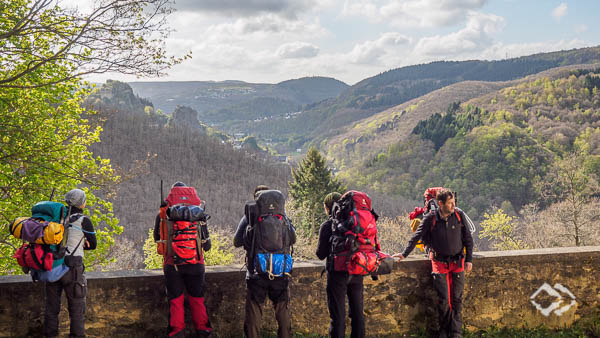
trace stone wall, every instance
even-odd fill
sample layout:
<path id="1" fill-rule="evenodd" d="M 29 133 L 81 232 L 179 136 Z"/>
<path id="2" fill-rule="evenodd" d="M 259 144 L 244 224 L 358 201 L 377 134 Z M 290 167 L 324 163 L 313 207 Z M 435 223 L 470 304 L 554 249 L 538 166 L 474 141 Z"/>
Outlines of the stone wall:
<path id="1" fill-rule="evenodd" d="M 464 322 L 469 330 L 483 329 L 493 325 L 504 327 L 568 326 L 580 318 L 594 318 L 600 314 L 600 247 L 582 247 L 498 252 L 477 252 L 474 257 L 474 270 L 467 277 L 463 303 Z M 150 337 L 165 336 L 168 314 L 162 271 L 140 271 L 92 272 L 87 273 L 89 283 L 86 328 L 89 336 Z M 422 328 L 436 329 L 436 314 L 433 305 L 435 294 L 431 287 L 430 264 L 423 255 L 414 255 L 396 265 L 393 274 L 381 277 L 378 282 L 365 278 L 365 312 L 367 320 L 367 331 L 372 336 L 395 336 Z M 0 276 L 0 336 L 40 336 L 42 332 L 44 291 L 43 284 L 33 284 L 28 276 Z M 244 272 L 240 266 L 207 267 L 206 282 L 206 302 L 213 327 L 219 337 L 242 337 L 245 290 Z M 326 335 L 329 321 L 326 305 L 325 276 L 321 279 L 322 262 L 296 263 L 291 291 L 291 308 L 293 331 Z M 263 329 L 272 331 L 276 328 L 270 303 L 264 310 Z M 61 315 L 61 333 L 68 334 L 68 317 L 65 298 Z M 540 291 L 534 299 L 530 299 L 543 284 L 546 291 Z M 547 316 L 535 307 L 533 301 L 542 309 L 547 309 Z M 561 294 L 562 302 L 553 305 L 558 299 L 556 294 Z"/>

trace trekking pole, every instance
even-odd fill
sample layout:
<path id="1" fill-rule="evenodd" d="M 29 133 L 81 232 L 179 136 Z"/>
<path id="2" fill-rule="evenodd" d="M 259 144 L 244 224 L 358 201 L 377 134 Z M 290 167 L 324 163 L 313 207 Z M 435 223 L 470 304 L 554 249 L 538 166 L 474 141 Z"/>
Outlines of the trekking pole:
<path id="1" fill-rule="evenodd" d="M 56 188 L 53 188 L 50 195 L 49 200 L 50 201 L 52 201 Z"/>
<path id="2" fill-rule="evenodd" d="M 163 196 L 163 181 L 161 178 L 160 183 L 160 204 L 162 205 L 164 199 L 163 198 L 164 194 Z"/>

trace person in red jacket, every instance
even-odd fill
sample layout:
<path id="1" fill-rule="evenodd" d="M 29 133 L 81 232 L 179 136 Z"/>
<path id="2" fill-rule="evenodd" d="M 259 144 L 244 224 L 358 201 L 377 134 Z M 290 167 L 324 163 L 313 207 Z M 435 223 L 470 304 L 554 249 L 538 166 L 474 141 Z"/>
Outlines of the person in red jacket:
<path id="1" fill-rule="evenodd" d="M 167 295 L 170 307 L 169 316 L 169 337 L 184 337 L 185 322 L 184 315 L 184 289 L 187 293 L 193 324 L 198 337 L 209 337 L 212 331 L 204 301 L 205 269 L 203 251 L 210 250 L 211 244 L 206 223 L 202 222 L 198 234 L 202 237 L 201 248 L 196 249 L 197 255 L 193 264 L 176 264 L 172 253 L 164 255 L 163 268 L 165 279 Z M 169 195 L 160 207 L 162 211 L 182 200 L 189 202 L 184 204 L 196 205 L 201 203 L 194 188 L 188 187 L 182 182 L 176 182 L 172 187 Z M 161 212 L 156 218 L 154 232 L 154 238 L 156 242 L 161 241 L 160 234 L 161 221 L 166 223 L 166 219 L 160 217 L 166 213 Z M 173 196 L 179 196 L 179 200 Z"/>
<path id="2" fill-rule="evenodd" d="M 472 268 L 473 239 L 471 233 L 465 224 L 466 216 L 461 210 L 455 207 L 454 193 L 447 189 L 443 189 L 438 192 L 436 197 L 439 208 L 434 209 L 425 216 L 403 253 L 398 253 L 392 256 L 400 260 L 406 258 L 415 247 L 418 241 L 422 239 L 429 249 L 429 255 L 432 265 L 433 284 L 439 299 L 438 303 L 439 325 L 439 337 L 462 337 L 462 297 L 465 280 L 465 272 L 470 272 Z"/>

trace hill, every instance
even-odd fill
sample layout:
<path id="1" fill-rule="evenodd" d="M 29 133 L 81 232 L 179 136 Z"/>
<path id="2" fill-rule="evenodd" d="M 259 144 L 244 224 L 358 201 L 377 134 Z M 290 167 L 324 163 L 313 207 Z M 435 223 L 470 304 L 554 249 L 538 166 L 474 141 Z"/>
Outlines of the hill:
<path id="1" fill-rule="evenodd" d="M 148 98 L 153 102 L 156 108 L 168 113 L 172 112 L 176 105 L 183 105 L 188 106 L 198 111 L 200 119 L 209 123 L 226 120 L 237 119 L 235 107 L 242 106 L 257 99 L 271 99 L 296 106 L 318 102 L 328 98 L 337 96 L 349 86 L 337 79 L 322 77 L 307 77 L 298 79 L 289 80 L 276 84 L 247 83 L 240 81 L 224 81 L 220 82 L 206 81 L 176 82 L 130 82 L 129 84 L 137 95 Z M 217 114 L 222 108 L 231 112 L 225 116 Z"/>
<path id="2" fill-rule="evenodd" d="M 462 83 L 464 103 L 452 102 L 441 112 L 438 107 L 446 103 L 444 89 L 415 100 L 414 108 L 404 106 L 381 114 L 380 120 L 374 117 L 357 124 L 359 132 L 368 129 L 374 135 L 362 134 L 351 142 L 346 139 L 328 145 L 341 170 L 340 176 L 346 180 L 353 180 L 358 186 L 369 187 L 383 193 L 417 199 L 428 186 L 447 186 L 459 192 L 461 206 L 476 219 L 482 219 L 484 213 L 494 206 L 516 213 L 529 203 L 542 207 L 558 201 L 551 198 L 559 189 L 555 187 L 548 191 L 545 182 L 556 182 L 557 170 L 568 157 L 579 154 L 581 175 L 597 176 L 600 172 L 600 70 L 599 65 L 560 67 L 522 80 L 497 84 L 500 88 L 493 91 L 493 86 L 480 83 Z M 470 85 L 474 85 L 473 98 L 466 94 Z M 458 89 L 455 85 L 445 89 Z"/>
<path id="3" fill-rule="evenodd" d="M 551 79 L 559 78 L 576 69 L 594 69 L 598 64 L 574 65 L 555 68 L 515 80 L 498 82 L 470 81 L 459 82 L 445 87 L 358 121 L 338 134 L 322 141 L 321 147 L 330 157 L 339 163 L 343 159 L 347 165 L 351 165 L 354 159 L 359 159 L 376 153 L 401 140 L 405 140 L 420 121 L 426 119 L 437 113 L 444 113 L 450 105 L 456 102 L 466 102 L 472 99 L 480 98 L 484 100 L 491 100 L 490 95 L 493 96 L 500 89 L 541 78 L 547 77 Z"/>
<path id="4" fill-rule="evenodd" d="M 545 53 L 498 61 L 443 61 L 394 69 L 361 81 L 347 89 L 337 97 L 306 106 L 292 117 L 258 121 L 247 127 L 254 133 L 263 137 L 278 139 L 296 140 L 296 147 L 302 146 L 297 140 L 318 145 L 324 139 L 346 130 L 355 122 L 452 84 L 467 81 L 485 81 L 502 82 L 517 79 L 559 66 L 600 62 L 600 47 L 592 47 L 559 52 Z"/>
<path id="5" fill-rule="evenodd" d="M 103 124 L 102 140 L 91 148 L 94 154 L 110 160 L 119 170 L 124 179 L 118 188 L 113 211 L 125 229 L 116 248 L 132 251 L 122 258 L 126 267 L 140 267 L 142 260 L 141 243 L 147 238 L 149 229 L 153 227 L 160 200 L 160 180 L 164 181 L 165 193 L 174 181 L 182 181 L 197 188 L 200 197 L 207 202 L 207 210 L 211 217 L 210 228 L 233 229 L 243 214 L 244 203 L 251 198 L 251 193 L 257 184 L 267 184 L 286 193 L 289 170 L 287 165 L 276 162 L 269 157 L 247 149 L 238 150 L 217 135 L 212 135 L 204 128 L 190 128 L 189 117 L 196 114 L 188 108 L 179 108 L 179 114 L 188 124 L 172 122 L 172 117 L 166 116 L 149 108 L 145 110 L 133 109 L 149 102 L 138 98 L 123 83 L 111 82 L 88 99 L 88 105 L 100 112 L 93 119 Z M 114 102 L 129 102 L 128 106 L 120 106 Z"/>

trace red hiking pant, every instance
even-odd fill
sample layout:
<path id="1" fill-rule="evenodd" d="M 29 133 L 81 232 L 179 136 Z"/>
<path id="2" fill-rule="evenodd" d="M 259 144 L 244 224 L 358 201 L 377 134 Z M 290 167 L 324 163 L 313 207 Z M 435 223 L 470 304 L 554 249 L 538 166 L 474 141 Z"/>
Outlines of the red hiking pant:
<path id="1" fill-rule="evenodd" d="M 167 296 L 170 304 L 169 319 L 169 336 L 174 336 L 182 333 L 185 328 L 184 303 L 184 290 L 186 291 L 193 324 L 196 331 L 199 335 L 205 335 L 212 331 L 204 302 L 204 266 L 201 264 L 194 264 L 178 266 L 177 270 L 173 265 L 166 264 L 163 268 L 166 282 Z"/>

